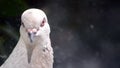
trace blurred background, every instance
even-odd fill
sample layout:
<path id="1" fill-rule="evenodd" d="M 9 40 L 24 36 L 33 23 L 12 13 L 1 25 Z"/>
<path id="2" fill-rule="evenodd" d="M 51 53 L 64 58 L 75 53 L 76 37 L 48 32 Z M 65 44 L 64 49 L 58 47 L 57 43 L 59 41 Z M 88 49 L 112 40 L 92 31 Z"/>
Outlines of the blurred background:
<path id="1" fill-rule="evenodd" d="M 46 14 L 48 18 L 51 29 L 51 36 L 52 46 L 54 49 L 54 58 L 55 56 L 54 64 L 54 68 L 120 68 L 120 2 L 115 0 L 0 0 L 0 65 L 6 60 L 12 51 L 16 44 L 19 38 L 19 29 L 21 21 L 20 20 L 21 15 L 23 11 L 29 8 L 38 8 L 43 10 Z"/>

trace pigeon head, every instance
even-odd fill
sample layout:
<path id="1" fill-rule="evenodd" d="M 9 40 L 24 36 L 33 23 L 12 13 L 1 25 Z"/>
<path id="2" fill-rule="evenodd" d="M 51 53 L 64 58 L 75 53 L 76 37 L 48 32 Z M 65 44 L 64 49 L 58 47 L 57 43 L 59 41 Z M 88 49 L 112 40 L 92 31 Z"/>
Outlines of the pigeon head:
<path id="1" fill-rule="evenodd" d="M 50 29 L 47 18 L 46 14 L 41 10 L 39 9 L 31 8 L 33 9 L 29 9 L 25 11 L 24 11 L 21 17 L 21 22 L 20 33 L 23 39 L 28 42 L 33 43 L 36 41 L 41 40 L 39 39 L 44 40 L 48 35 L 49 37 Z"/>

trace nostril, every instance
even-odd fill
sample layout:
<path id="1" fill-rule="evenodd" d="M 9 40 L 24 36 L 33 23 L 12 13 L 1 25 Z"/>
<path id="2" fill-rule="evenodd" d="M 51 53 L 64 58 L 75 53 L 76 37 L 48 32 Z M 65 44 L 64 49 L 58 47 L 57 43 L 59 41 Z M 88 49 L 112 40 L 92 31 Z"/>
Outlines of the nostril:
<path id="1" fill-rule="evenodd" d="M 36 34 L 37 33 L 37 29 L 33 28 L 34 29 L 26 29 L 27 32 L 30 33 Z"/>

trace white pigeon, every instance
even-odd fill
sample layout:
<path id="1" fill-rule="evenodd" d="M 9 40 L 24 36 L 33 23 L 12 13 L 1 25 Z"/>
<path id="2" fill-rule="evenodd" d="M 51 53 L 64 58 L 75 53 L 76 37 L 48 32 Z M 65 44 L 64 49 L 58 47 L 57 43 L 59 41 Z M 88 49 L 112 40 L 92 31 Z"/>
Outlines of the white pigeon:
<path id="1" fill-rule="evenodd" d="M 41 10 L 40 9 L 32 8 L 33 9 L 29 9 L 25 11 L 24 11 L 21 17 L 21 22 L 22 20 L 20 28 L 20 37 L 18 42 L 16 46 L 11 54 L 8 58 L 0 68 L 53 68 L 53 50 L 51 46 L 50 35 L 50 29 L 47 18 L 46 14 Z"/>

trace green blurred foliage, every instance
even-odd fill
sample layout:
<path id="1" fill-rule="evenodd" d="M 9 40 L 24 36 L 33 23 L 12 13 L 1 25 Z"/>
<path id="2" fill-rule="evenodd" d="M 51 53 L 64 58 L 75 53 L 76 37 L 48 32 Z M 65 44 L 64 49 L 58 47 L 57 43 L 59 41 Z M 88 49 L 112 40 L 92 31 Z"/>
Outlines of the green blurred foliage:
<path id="1" fill-rule="evenodd" d="M 26 3 L 22 0 L 0 0 L 0 16 L 3 17 L 16 16 L 18 16 L 21 12 L 22 14 L 22 11 L 28 7 Z"/>
<path id="2" fill-rule="evenodd" d="M 17 40 L 18 42 L 18 36 L 19 38 L 18 30 L 17 32 L 14 26 L 13 28 L 10 24 L 6 24 L 2 25 L 0 23 L 0 57 L 4 59 L 6 59 L 12 51 L 12 50 L 16 44 Z M 5 22 L 0 22 L 1 23 L 7 23 Z M 9 21 L 8 23 L 10 23 Z"/>
<path id="3" fill-rule="evenodd" d="M 26 0 L 0 0 L 0 58 L 5 59 L 7 58 L 16 44 L 17 40 L 18 42 L 19 33 L 18 35 L 19 30 L 18 32 L 19 29 L 17 30 L 15 26 L 18 26 L 15 24 L 18 24 L 19 26 L 20 22 L 19 21 L 19 25 L 18 23 L 19 17 L 22 13 L 24 10 L 28 8 L 28 6 L 25 1 Z M 7 40 L 7 44 L 6 42 Z"/>

